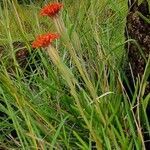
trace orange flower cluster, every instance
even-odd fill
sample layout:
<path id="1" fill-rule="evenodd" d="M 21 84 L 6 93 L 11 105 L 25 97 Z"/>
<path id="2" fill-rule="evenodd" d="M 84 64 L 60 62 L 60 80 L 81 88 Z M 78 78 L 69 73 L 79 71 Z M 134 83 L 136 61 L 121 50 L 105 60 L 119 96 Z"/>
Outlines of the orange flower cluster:
<path id="1" fill-rule="evenodd" d="M 36 40 L 33 42 L 32 43 L 32 47 L 35 48 L 44 47 L 48 47 L 53 41 L 54 40 L 59 38 L 60 37 L 59 34 L 49 33 L 45 34 L 44 34 L 37 36 Z"/>
<path id="2" fill-rule="evenodd" d="M 48 47 L 53 41 L 54 40 L 59 38 L 61 36 L 58 34 L 50 33 L 46 33 L 48 34 L 39 35 L 33 43 L 32 41 L 32 46 L 33 48 Z M 56 17 L 60 10 L 63 6 L 63 4 L 59 3 L 52 3 L 47 5 L 43 8 L 42 9 L 40 13 L 40 15 L 44 16 L 48 16 L 54 18 L 52 17 Z"/>
<path id="3" fill-rule="evenodd" d="M 40 15 L 44 16 L 55 17 L 63 6 L 63 4 L 59 3 L 54 3 L 46 5 L 42 10 L 41 9 Z"/>

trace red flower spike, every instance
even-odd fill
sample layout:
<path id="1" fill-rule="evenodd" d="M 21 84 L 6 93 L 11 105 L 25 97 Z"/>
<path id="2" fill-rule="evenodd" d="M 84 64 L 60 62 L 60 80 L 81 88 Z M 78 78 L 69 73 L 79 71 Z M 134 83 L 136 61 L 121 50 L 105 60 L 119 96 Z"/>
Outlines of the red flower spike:
<path id="1" fill-rule="evenodd" d="M 61 36 L 59 34 L 49 33 L 45 34 L 44 34 L 37 36 L 36 40 L 32 42 L 32 46 L 33 48 L 48 47 L 53 41 L 54 40 L 59 38 Z"/>
<path id="2" fill-rule="evenodd" d="M 40 15 L 43 16 L 55 17 L 63 6 L 63 4 L 59 3 L 52 3 L 47 5 L 41 9 Z"/>

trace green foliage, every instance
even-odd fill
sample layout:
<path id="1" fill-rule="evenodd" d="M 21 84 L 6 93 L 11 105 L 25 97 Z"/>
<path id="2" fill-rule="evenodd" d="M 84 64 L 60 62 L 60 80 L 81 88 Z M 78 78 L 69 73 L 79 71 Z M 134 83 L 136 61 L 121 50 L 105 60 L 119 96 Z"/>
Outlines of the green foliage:
<path id="1" fill-rule="evenodd" d="M 36 35 L 51 31 L 56 32 L 56 28 L 53 24 L 52 20 L 39 17 L 40 4 L 26 6 L 18 5 L 16 2 L 4 1 L 4 7 L 1 11 L 0 32 L 0 41 L 1 45 L 5 45 L 5 52 L 2 56 L 0 62 L 0 109 L 2 116 L 0 116 L 0 149 L 17 149 L 30 150 L 39 149 L 43 150 L 50 149 L 86 149 L 91 149 L 94 144 L 99 149 L 119 149 L 124 150 L 141 149 L 145 146 L 141 132 L 141 127 L 139 121 L 133 111 L 134 104 L 141 110 L 141 118 L 149 132 L 149 126 L 145 110 L 148 104 L 149 96 L 144 98 L 140 95 L 140 106 L 134 99 L 131 105 L 128 96 L 123 89 L 121 79 L 123 75 L 121 74 L 122 65 L 122 58 L 124 54 L 124 32 L 125 20 L 127 9 L 127 5 L 124 1 L 112 0 L 80 0 L 76 1 L 64 0 L 64 8 L 60 16 L 66 28 L 66 32 L 53 46 L 57 48 L 52 52 L 59 53 L 59 64 L 55 63 L 55 58 L 49 57 L 45 51 L 38 50 L 32 50 L 30 41 L 34 39 Z M 25 68 L 21 68 L 15 58 L 15 52 L 20 49 L 12 45 L 13 41 L 24 41 L 26 48 L 30 51 L 34 51 L 28 61 L 28 65 L 31 69 L 25 74 Z M 142 83 L 137 83 L 135 92 L 133 98 L 137 97 L 139 86 L 144 92 L 144 86 L 149 73 L 149 65 L 147 65 L 147 70 L 144 75 Z M 8 69 L 9 65 L 13 65 L 13 70 L 11 73 Z M 40 59 L 40 63 L 36 59 L 37 54 Z M 34 63 L 34 69 L 31 67 Z"/>

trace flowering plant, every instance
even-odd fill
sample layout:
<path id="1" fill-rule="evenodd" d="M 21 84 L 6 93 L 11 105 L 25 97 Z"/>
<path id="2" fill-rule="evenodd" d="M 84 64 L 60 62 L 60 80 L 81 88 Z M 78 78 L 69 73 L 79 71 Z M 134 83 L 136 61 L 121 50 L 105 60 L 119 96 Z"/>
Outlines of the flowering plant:
<path id="1" fill-rule="evenodd" d="M 59 3 L 53 3 L 49 4 L 42 8 L 42 9 L 40 13 L 41 16 L 48 16 L 53 18 L 53 17 L 57 16 L 58 13 L 63 6 L 63 4 Z"/>
<path id="2" fill-rule="evenodd" d="M 33 48 L 48 47 L 53 41 L 54 40 L 59 38 L 60 37 L 59 34 L 51 33 L 46 33 L 48 34 L 44 34 L 37 36 L 36 40 L 32 42 L 32 46 Z"/>

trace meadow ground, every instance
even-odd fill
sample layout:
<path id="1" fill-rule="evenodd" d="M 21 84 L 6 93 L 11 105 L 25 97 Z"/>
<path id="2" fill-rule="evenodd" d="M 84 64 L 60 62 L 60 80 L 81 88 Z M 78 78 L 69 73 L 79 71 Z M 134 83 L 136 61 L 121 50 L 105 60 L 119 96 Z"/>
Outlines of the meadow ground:
<path id="1" fill-rule="evenodd" d="M 68 150 L 79 149 L 87 150 L 95 147 L 99 150 L 104 149 L 109 150 L 113 149 L 130 150 L 134 147 L 138 150 L 144 149 L 144 138 L 143 140 L 141 121 L 149 132 L 149 126 L 145 111 L 149 97 L 142 97 L 145 82 L 137 83 L 136 88 L 141 87 L 140 90 L 135 90 L 131 104 L 122 83 L 124 76 L 124 65 L 126 63 L 126 54 L 124 48 L 125 39 L 124 33 L 127 11 L 127 3 L 123 0 L 67 0 L 61 1 L 64 5 L 59 15 L 60 22 L 65 26 L 65 34 L 62 33 L 61 37 L 52 44 L 54 48 L 54 52 L 59 54 L 55 59 L 52 54 L 48 55 L 45 49 L 32 49 L 31 43 L 37 35 L 49 32 L 57 32 L 57 27 L 54 21 L 47 17 L 42 17 L 38 14 L 42 7 L 47 3 L 47 1 L 31 3 L 30 5 L 18 5 L 17 1 L 3 0 L 0 14 L 0 75 L 0 149 L 8 150 L 15 149 L 27 150 L 66 149 Z M 25 65 L 21 65 L 14 54 L 21 49 L 29 50 L 29 54 L 25 61 Z M 137 113 L 132 112 L 134 107 L 137 107 Z M 22 44 L 18 46 L 14 42 Z M 57 63 L 56 59 L 61 62 Z"/>

